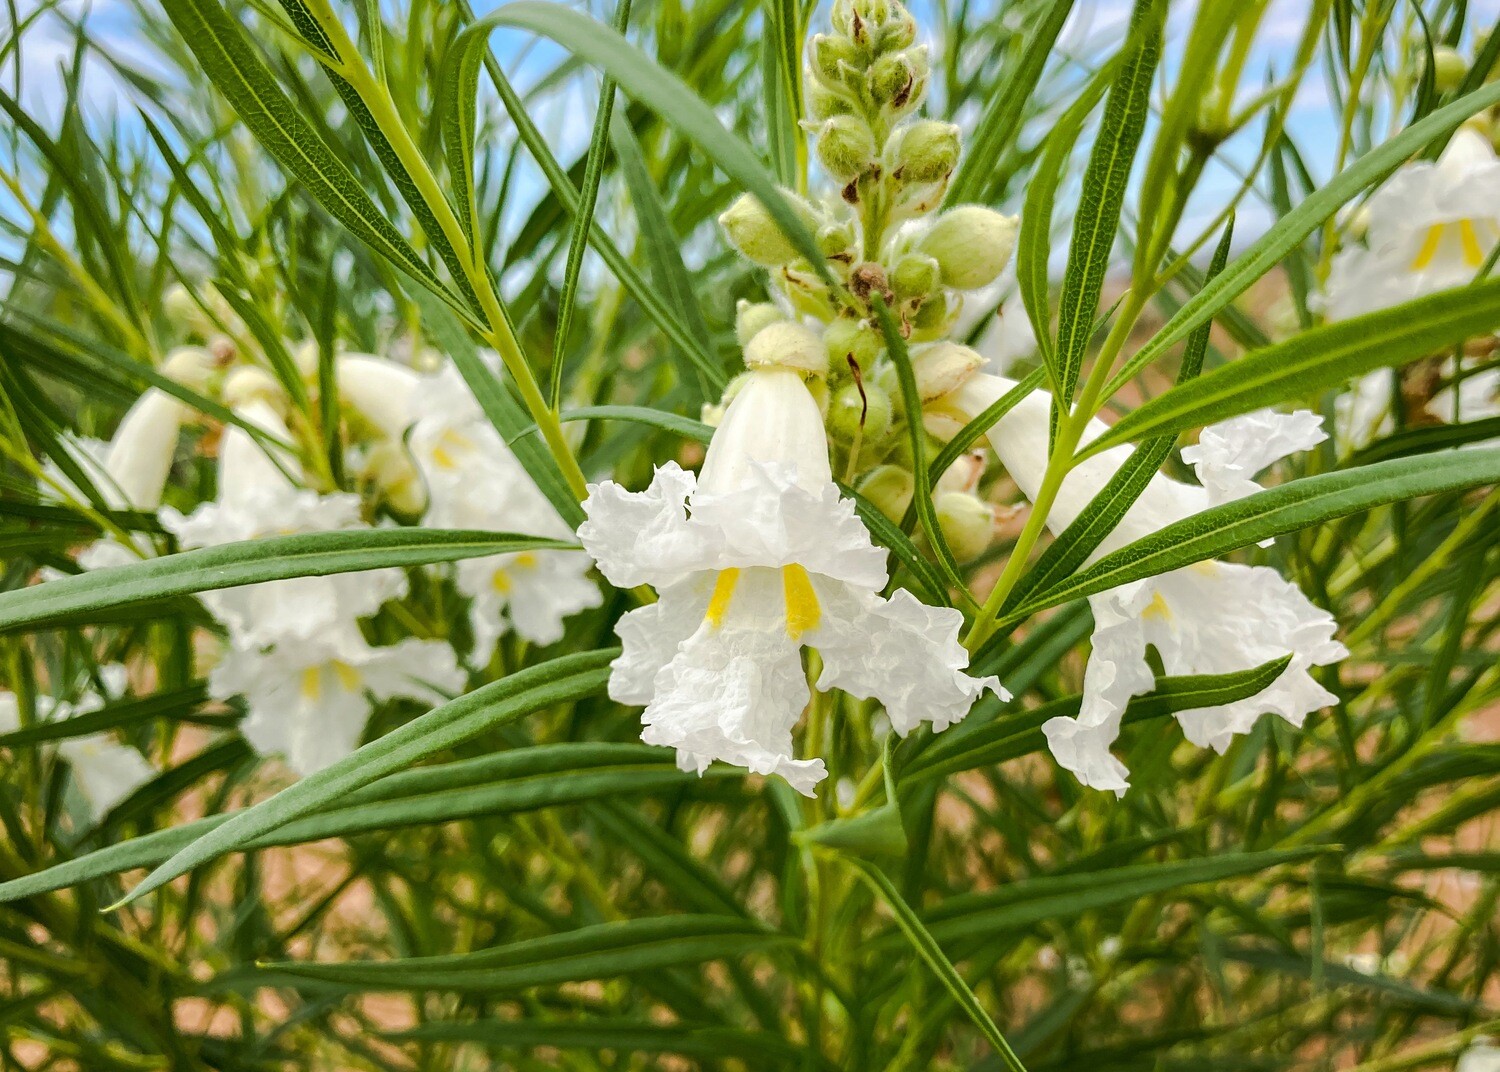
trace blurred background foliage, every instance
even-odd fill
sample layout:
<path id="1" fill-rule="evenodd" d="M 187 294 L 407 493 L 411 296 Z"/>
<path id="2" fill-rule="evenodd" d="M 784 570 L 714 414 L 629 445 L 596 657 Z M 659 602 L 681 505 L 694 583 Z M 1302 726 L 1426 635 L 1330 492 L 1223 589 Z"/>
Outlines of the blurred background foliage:
<path id="1" fill-rule="evenodd" d="M 214 622 L 189 598 L 98 612 L 44 632 L 0 633 L 0 681 L 19 695 L 81 696 L 110 662 L 130 667 L 133 698 L 105 705 L 92 728 L 116 728 L 163 772 L 94 825 L 86 819 L 39 727 L 2 735 L 0 882 L 74 859 L 83 867 L 45 890 L 0 885 L 0 1067 L 36 1069 L 995 1069 L 1007 1067 L 911 949 L 855 871 L 817 856 L 798 833 L 813 822 L 786 787 L 715 769 L 704 779 L 677 773 L 668 752 L 637 745 L 637 714 L 596 696 L 554 705 L 445 753 L 433 778 L 345 807 L 221 861 L 122 909 L 100 913 L 125 887 L 107 875 L 163 859 L 126 841 L 260 798 L 287 780 L 231 733 L 240 711 L 207 701 L 192 655 Z M 902 794 L 909 850 L 887 870 L 1031 1070 L 1448 1069 L 1476 1037 L 1500 1029 L 1497 814 L 1500 809 L 1500 561 L 1493 489 L 1392 506 L 1288 537 L 1261 554 L 1337 616 L 1353 655 L 1324 678 L 1341 703 L 1299 732 L 1269 717 L 1222 756 L 1184 746 L 1143 708 L 1120 742 L 1136 780 L 1124 799 L 1081 789 L 1046 758 L 1036 718 L 984 703 Z M 38 491 L 65 434 L 106 435 L 172 347 L 195 342 L 259 355 L 290 387 L 300 427 L 322 445 L 326 484 L 361 491 L 341 469 L 339 409 L 291 383 L 295 348 L 366 350 L 421 364 L 445 348 L 433 305 L 264 151 L 157 4 L 11 4 L 0 40 L 0 449 L 0 588 L 20 589 L 113 525 L 165 542 L 153 519 Z M 734 255 L 712 222 L 738 193 L 701 142 L 622 92 L 603 159 L 592 247 L 575 282 L 564 269 L 599 99 L 599 72 L 562 47 L 509 27 L 494 33 L 479 78 L 473 245 L 493 277 L 536 382 L 559 381 L 565 406 L 636 405 L 692 418 L 739 365 L 733 306 L 766 293 L 758 271 Z M 1143 337 L 1198 289 L 1204 250 L 1234 208 L 1243 245 L 1346 165 L 1449 97 L 1426 76 L 1434 45 L 1481 50 L 1497 13 L 1465 0 L 1310 0 L 1236 5 L 1187 130 L 1171 246 L 1185 258 L 1137 331 Z M 1048 131 L 1122 45 L 1127 10 L 1081 0 L 1053 44 L 1055 0 L 918 4 L 935 65 L 928 114 L 953 118 L 968 136 L 960 198 L 1018 211 Z M 825 15 L 793 0 L 634 0 L 626 35 L 796 188 L 808 154 L 795 122 L 802 37 Z M 442 99 L 472 13 L 465 2 L 365 0 L 335 9 L 433 173 L 451 190 Z M 444 279 L 443 256 L 286 8 L 255 0 L 228 9 L 300 115 L 347 165 L 380 213 Z M 1343 224 L 1331 220 L 1218 318 L 1208 366 L 1318 320 L 1314 296 Z M 1078 693 L 1089 609 L 1075 601 L 992 647 L 988 664 L 1031 711 Z M 666 424 L 609 420 L 567 426 L 583 472 L 639 485 L 662 459 L 697 460 L 699 447 Z M 1401 421 L 1364 456 L 1394 458 L 1485 433 L 1436 429 L 1420 416 L 1432 369 L 1405 375 Z M 186 510 L 210 493 L 218 412 L 207 402 L 201 428 L 183 445 L 167 502 Z M 825 744 L 833 768 L 859 776 L 881 751 L 869 718 L 848 717 Z M 1184 49 L 1201 9 L 1174 2 L 1157 103 L 1194 68 Z M 618 604 L 576 618 L 558 651 L 607 647 Z M 440 636 L 450 628 L 432 584 L 416 583 L 399 611 Z M 483 676 L 494 680 L 548 658 L 510 637 Z M 1078 198 L 1076 163 L 1056 193 L 1058 249 Z M 1118 396 L 1124 406 L 1169 384 L 1170 360 Z M 371 739 L 422 710 L 403 700 L 376 713 Z M 378 967 L 391 958 L 450 957 L 506 947 L 486 959 Z M 1141 208 L 1132 199 L 1118 249 L 1125 275 Z M 1331 443 L 1298 463 L 1314 473 L 1341 463 Z M 1004 540 L 970 570 L 980 578 L 1007 554 Z M 1142 164 L 1163 133 L 1158 116 L 1148 126 Z"/>

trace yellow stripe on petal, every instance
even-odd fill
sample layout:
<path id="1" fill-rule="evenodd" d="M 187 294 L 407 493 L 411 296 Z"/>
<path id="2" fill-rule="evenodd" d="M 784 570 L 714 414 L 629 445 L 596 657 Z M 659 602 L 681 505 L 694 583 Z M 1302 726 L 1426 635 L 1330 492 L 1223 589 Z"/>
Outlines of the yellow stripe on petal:
<path id="1" fill-rule="evenodd" d="M 300 692 L 307 702 L 317 702 L 321 694 L 321 669 L 317 667 L 308 667 L 303 672 Z"/>
<path id="2" fill-rule="evenodd" d="M 706 619 L 716 629 L 722 626 L 741 571 L 737 568 L 730 568 L 719 573 L 706 613 Z"/>
<path id="3" fill-rule="evenodd" d="M 1446 224 L 1437 224 L 1429 227 L 1422 245 L 1410 266 L 1411 271 L 1421 271 L 1431 266 L 1439 251 L 1447 226 Z"/>
<path id="4" fill-rule="evenodd" d="M 350 692 L 356 691 L 360 684 L 360 676 L 354 668 L 341 661 L 335 661 L 332 665 L 335 674 L 344 690 Z"/>
<path id="5" fill-rule="evenodd" d="M 1142 619 L 1159 618 L 1166 622 L 1172 622 L 1173 614 L 1161 592 L 1157 590 L 1152 601 L 1143 611 L 1141 615 Z"/>
<path id="6" fill-rule="evenodd" d="M 817 597 L 805 568 L 796 563 L 783 568 L 782 572 L 786 606 L 786 619 L 788 635 L 794 640 L 799 640 L 804 633 L 817 627 L 822 616 Z"/>
<path id="7" fill-rule="evenodd" d="M 1473 222 L 1467 218 L 1458 222 L 1458 226 L 1463 248 L 1466 265 L 1472 268 L 1478 268 L 1483 264 L 1485 256 Z"/>

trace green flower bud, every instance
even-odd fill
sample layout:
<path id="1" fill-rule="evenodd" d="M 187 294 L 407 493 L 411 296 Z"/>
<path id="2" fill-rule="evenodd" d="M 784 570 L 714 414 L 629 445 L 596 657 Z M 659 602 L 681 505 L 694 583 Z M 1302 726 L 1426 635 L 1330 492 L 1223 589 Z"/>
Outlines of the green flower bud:
<path id="1" fill-rule="evenodd" d="M 890 286 L 898 300 L 913 300 L 920 302 L 937 290 L 942 280 L 942 273 L 937 259 L 922 253 L 907 253 L 898 260 L 890 275 Z"/>
<path id="2" fill-rule="evenodd" d="M 962 562 L 976 558 L 989 547 L 994 535 L 995 515 L 992 505 L 967 492 L 943 492 L 934 497 L 934 505 L 940 528 L 956 558 Z"/>
<path id="3" fill-rule="evenodd" d="M 973 290 L 987 285 L 1001 273 L 1014 251 L 1019 227 L 1018 219 L 982 206 L 963 205 L 943 213 L 917 242 L 917 249 L 935 259 L 941 270 L 942 282 L 958 290 Z"/>
<path id="4" fill-rule="evenodd" d="M 821 122 L 835 116 L 852 115 L 856 114 L 856 104 L 846 94 L 838 90 L 829 88 L 814 80 L 807 85 L 807 92 L 809 111 L 814 120 Z"/>
<path id="5" fill-rule="evenodd" d="M 1468 65 L 1461 54 L 1451 47 L 1439 46 L 1434 49 L 1432 57 L 1434 82 L 1438 91 L 1444 93 L 1454 90 L 1461 84 L 1468 71 Z"/>
<path id="6" fill-rule="evenodd" d="M 773 303 L 752 303 L 741 299 L 737 304 L 735 323 L 736 335 L 740 346 L 743 350 L 761 330 L 772 324 L 786 319 L 786 313 Z"/>
<path id="7" fill-rule="evenodd" d="M 955 390 L 985 363 L 983 357 L 971 348 L 951 341 L 941 341 L 923 350 L 911 359 L 920 397 L 925 402 L 935 400 Z"/>
<path id="8" fill-rule="evenodd" d="M 926 46 L 890 54 L 882 57 L 873 64 L 867 76 L 870 95 L 878 105 L 890 108 L 898 114 L 904 114 L 914 109 L 925 94 L 930 68 Z"/>
<path id="9" fill-rule="evenodd" d="M 912 184 L 939 182 L 947 178 L 957 165 L 961 148 L 959 128 L 955 125 L 934 120 L 919 120 L 906 127 L 893 139 L 889 148 L 891 172 L 902 182 Z"/>
<path id="10" fill-rule="evenodd" d="M 828 355 L 822 339 L 808 328 L 787 319 L 762 328 L 745 347 L 745 362 L 750 368 L 773 367 L 784 367 L 819 376 L 825 375 L 828 367 Z"/>
<path id="11" fill-rule="evenodd" d="M 913 330 L 911 341 L 927 341 L 944 337 L 960 311 L 962 304 L 951 292 L 938 292 L 920 306 L 912 320 Z"/>
<path id="12" fill-rule="evenodd" d="M 865 322 L 848 318 L 840 318 L 829 325 L 824 331 L 824 342 L 829 355 L 830 365 L 836 371 L 847 369 L 847 362 L 851 356 L 863 370 L 871 367 L 885 347 L 880 333 Z"/>
<path id="13" fill-rule="evenodd" d="M 782 231 L 766 207 L 751 194 L 743 194 L 717 219 L 729 240 L 742 254 L 755 263 L 767 266 L 784 265 L 799 256 L 797 249 Z M 818 220 L 811 206 L 791 192 L 782 189 L 782 194 L 794 211 L 810 229 L 817 229 Z"/>
<path id="14" fill-rule="evenodd" d="M 867 123 L 856 116 L 834 116 L 825 121 L 817 132 L 817 154 L 826 171 L 837 183 L 847 183 L 865 172 L 875 158 L 876 147 L 873 135 Z"/>
<path id="15" fill-rule="evenodd" d="M 830 89 L 837 88 L 843 84 L 851 71 L 863 67 L 865 59 L 860 48 L 845 36 L 819 34 L 814 36 L 809 47 L 812 71 L 817 79 Z"/>
<path id="16" fill-rule="evenodd" d="M 884 52 L 902 50 L 910 48 L 916 40 L 918 26 L 916 21 L 902 3 L 896 2 L 891 5 L 891 11 L 881 29 L 876 45 L 877 50 Z"/>
<path id="17" fill-rule="evenodd" d="M 902 519 L 912 500 L 914 493 L 914 478 L 910 472 L 897 466 L 888 464 L 876 467 L 861 480 L 857 488 L 860 494 L 880 509 L 883 514 L 895 521 Z"/>
<path id="18" fill-rule="evenodd" d="M 816 237 L 819 248 L 829 260 L 847 264 L 852 262 L 857 241 L 857 236 L 852 220 L 823 225 L 819 230 Z"/>
<path id="19" fill-rule="evenodd" d="M 864 383 L 862 392 L 860 385 L 850 382 L 833 393 L 829 404 L 828 421 L 830 430 L 843 441 L 852 442 L 856 436 L 862 436 L 864 442 L 872 442 L 884 437 L 891 427 L 893 411 L 890 395 L 874 383 Z"/>

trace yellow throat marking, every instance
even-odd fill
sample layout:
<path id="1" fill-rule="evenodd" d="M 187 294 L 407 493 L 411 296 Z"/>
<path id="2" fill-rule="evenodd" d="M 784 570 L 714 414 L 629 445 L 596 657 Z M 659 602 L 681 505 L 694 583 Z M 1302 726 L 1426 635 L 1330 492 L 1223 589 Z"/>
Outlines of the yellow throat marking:
<path id="1" fill-rule="evenodd" d="M 801 565 L 791 564 L 781 569 L 786 612 L 786 631 L 791 640 L 799 640 L 804 633 L 817 627 L 821 619 L 821 608 L 807 572 Z M 715 629 L 722 628 L 741 573 L 739 568 L 730 568 L 719 572 L 705 615 L 706 620 Z"/>
<path id="2" fill-rule="evenodd" d="M 821 617 L 820 607 L 806 570 L 801 565 L 794 564 L 783 567 L 782 574 L 786 608 L 786 623 L 788 635 L 795 641 L 808 631 L 817 627 Z"/>
<path id="3" fill-rule="evenodd" d="M 335 660 L 322 666 L 309 667 L 303 670 L 300 690 L 304 699 L 311 703 L 315 703 L 320 699 L 323 689 L 323 670 L 331 670 L 341 688 L 347 692 L 356 692 L 362 683 L 358 671 L 353 667 L 339 660 Z"/>
<path id="4" fill-rule="evenodd" d="M 1469 268 L 1478 268 L 1484 263 L 1485 255 L 1473 220 L 1463 219 L 1455 222 L 1435 224 L 1428 228 L 1422 244 L 1410 265 L 1410 271 L 1423 271 L 1432 265 L 1450 228 L 1456 229 L 1461 244 L 1465 263 Z"/>
<path id="5" fill-rule="evenodd" d="M 1156 591 L 1152 601 L 1144 610 L 1141 615 L 1142 619 L 1158 618 L 1169 623 L 1173 618 L 1173 613 L 1160 591 Z"/>
<path id="6" fill-rule="evenodd" d="M 706 613 L 706 619 L 715 629 L 722 628 L 734 590 L 738 581 L 740 572 L 739 568 L 731 568 L 719 572 Z"/>

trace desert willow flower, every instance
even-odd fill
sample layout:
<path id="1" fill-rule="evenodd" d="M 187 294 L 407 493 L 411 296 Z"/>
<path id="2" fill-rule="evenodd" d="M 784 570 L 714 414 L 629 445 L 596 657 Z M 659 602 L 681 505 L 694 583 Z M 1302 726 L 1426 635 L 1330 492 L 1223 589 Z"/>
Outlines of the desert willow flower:
<path id="1" fill-rule="evenodd" d="M 1344 320 L 1472 282 L 1500 239 L 1500 162 L 1487 135 L 1469 125 L 1456 132 L 1437 162 L 1407 163 L 1371 196 L 1359 215 L 1366 223 L 1365 245 L 1350 245 L 1333 258 L 1322 302 L 1329 320 Z M 1394 372 L 1381 368 L 1366 375 L 1336 403 L 1336 428 L 1341 442 L 1357 448 L 1390 431 Z M 1432 400 L 1427 412 L 1438 420 L 1455 419 L 1473 420 L 1500 414 L 1500 371 L 1486 370 L 1460 380 L 1460 390 Z"/>
<path id="2" fill-rule="evenodd" d="M 55 753 L 68 764 L 73 784 L 95 822 L 155 776 L 156 772 L 138 750 L 119 741 L 110 733 L 95 733 L 62 739 L 55 746 Z M 105 664 L 98 668 L 99 679 L 104 688 L 104 696 L 90 690 L 74 703 L 60 701 L 48 696 L 38 696 L 35 715 L 40 722 L 62 721 L 98 710 L 107 702 L 124 695 L 127 685 L 125 668 L 116 664 Z M 20 728 L 19 703 L 14 693 L 0 689 L 0 733 L 10 733 Z"/>
<path id="3" fill-rule="evenodd" d="M 483 413 L 458 371 L 451 364 L 436 374 L 423 375 L 378 357 L 350 354 L 338 359 L 340 395 L 387 438 L 380 463 L 399 489 L 414 479 L 425 487 L 425 523 L 430 526 L 500 531 L 570 540 L 571 531 Z M 532 643 L 549 644 L 562 639 L 566 618 L 603 601 L 596 583 L 587 577 L 592 566 L 587 555 L 576 551 L 539 550 L 464 560 L 454 568 L 458 590 L 470 598 L 470 620 L 476 655 L 487 659 L 499 637 L 510 628 Z"/>
<path id="4" fill-rule="evenodd" d="M 620 587 L 654 584 L 660 601 L 627 613 L 616 626 L 624 652 L 613 664 L 609 692 L 618 702 L 645 705 L 643 740 L 677 749 L 679 766 L 702 773 L 714 759 L 781 777 L 808 796 L 826 772 L 821 758 L 794 759 L 792 732 L 811 696 L 800 653 L 803 646 L 818 650 L 823 666 L 816 686 L 882 702 L 896 732 L 906 734 L 925 720 L 939 730 L 963 718 L 983 688 L 1003 693 L 996 680 L 966 675 L 967 655 L 956 639 L 963 618 L 955 609 L 927 607 L 903 589 L 885 599 L 886 558 L 833 482 L 823 418 L 803 375 L 828 360 L 820 338 L 785 322 L 762 330 L 747 347 L 751 367 L 728 406 L 697 477 L 670 462 L 658 468 L 649 489 L 632 494 L 610 480 L 591 487 L 579 536 L 608 579 Z"/>
<path id="5" fill-rule="evenodd" d="M 107 507 L 116 510 L 155 511 L 160 505 L 183 425 L 196 411 L 163 389 L 152 388 L 143 393 L 127 411 L 109 442 L 89 439 L 76 440 L 76 459 Z M 183 347 L 170 354 L 160 368 L 163 375 L 200 391 L 205 388 L 217 364 L 207 351 L 194 347 Z M 140 540 L 135 550 L 110 539 L 100 539 L 77 555 L 78 564 L 85 570 L 126 563 L 149 551 L 148 541 Z M 81 499 L 86 497 L 57 471 L 50 472 L 69 493 Z"/>
<path id="6" fill-rule="evenodd" d="M 1290 654 L 1291 663 L 1274 683 L 1255 696 L 1235 703 L 1181 712 L 1176 716 L 1190 742 L 1223 752 L 1235 735 L 1247 732 L 1262 713 L 1273 712 L 1299 727 L 1307 714 L 1337 700 L 1310 675 L 1311 667 L 1331 664 L 1348 653 L 1333 637 L 1337 623 L 1272 568 L 1206 561 L 1089 597 L 1095 623 L 1079 715 L 1049 720 L 1043 728 L 1055 758 L 1088 786 L 1123 793 L 1128 784 L 1127 769 L 1110 752 L 1129 698 L 1149 691 L 1155 682 L 1145 651 L 1154 646 L 1168 675 L 1196 675 L 1246 670 Z M 1202 488 L 1158 476 L 1094 553 L 1096 558 L 1213 505 L 1251 493 L 1259 487 L 1248 478 L 1293 451 L 1304 449 L 1325 438 L 1314 415 L 1261 413 L 1243 416 L 1205 430 L 1200 445 L 1183 453 L 1196 469 Z M 989 439 L 1003 465 L 1025 495 L 1035 500 L 1047 465 L 1051 398 L 1034 391 L 990 429 Z M 1133 448 L 1121 445 L 1082 461 L 1064 479 L 1046 522 L 1057 533 L 1075 520 L 1131 454 Z M 963 414 L 977 415 L 1016 385 L 1009 379 L 977 373 L 945 401 Z M 1107 426 L 1094 420 L 1083 441 L 1097 438 Z"/>
<path id="7" fill-rule="evenodd" d="M 325 767 L 357 747 L 372 702 L 399 696 L 429 699 L 461 687 L 464 680 L 447 643 L 411 639 L 387 648 L 368 644 L 357 621 L 407 590 L 403 571 L 389 568 L 323 577 L 292 578 L 202 594 L 205 604 L 228 629 L 230 646 L 209 676 L 210 692 L 216 699 L 244 695 L 249 713 L 240 730 L 259 753 L 283 755 L 291 768 L 303 775 Z M 207 546 L 268 536 L 364 527 L 357 495 L 323 494 L 298 486 L 303 474 L 295 459 L 279 452 L 273 457 L 243 427 L 228 427 L 218 457 L 218 498 L 185 517 L 170 509 L 162 511 L 163 524 L 187 546 Z M 282 441 L 290 439 L 278 386 L 259 370 L 242 369 L 225 384 L 225 400 L 243 421 Z"/>

